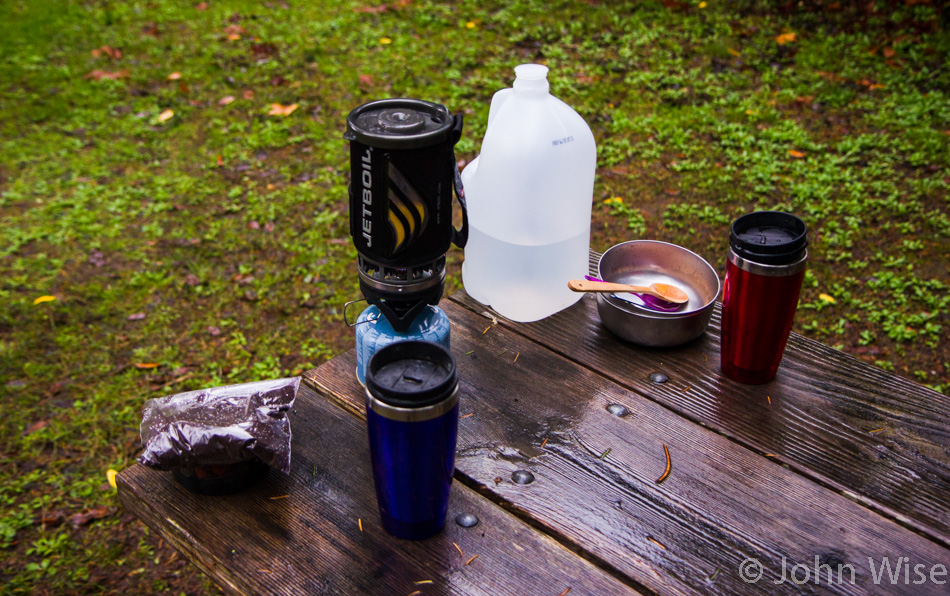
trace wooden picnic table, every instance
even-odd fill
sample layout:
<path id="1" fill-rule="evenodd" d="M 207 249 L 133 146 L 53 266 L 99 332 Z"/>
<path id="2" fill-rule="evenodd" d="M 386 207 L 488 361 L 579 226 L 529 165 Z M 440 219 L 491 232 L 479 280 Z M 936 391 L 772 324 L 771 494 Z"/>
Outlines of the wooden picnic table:
<path id="1" fill-rule="evenodd" d="M 719 310 L 705 336 L 674 349 L 644 349 L 615 338 L 600 325 L 592 296 L 546 320 L 525 325 L 494 320 L 486 308 L 460 292 L 440 304 L 452 320 L 452 349 L 460 368 L 462 398 L 456 469 L 446 528 L 436 537 L 419 543 L 393 539 L 380 528 L 364 423 L 364 392 L 356 380 L 353 349 L 308 372 L 292 413 L 292 474 L 271 473 L 266 481 L 236 496 L 196 496 L 179 487 L 169 475 L 136 464 L 118 474 L 119 496 L 123 504 L 232 594 L 494 594 L 560 596 L 632 594 L 950 594 L 950 401 L 948 397 L 799 335 L 792 336 L 776 380 L 753 387 L 729 381 L 719 370 Z M 465 529 L 453 521 L 460 512 L 477 515 L 479 524 Z M 534 481 L 523 485 L 513 480 L 514 472 L 530 472 Z M 672 468 L 661 483 L 667 461 L 666 447 Z"/>

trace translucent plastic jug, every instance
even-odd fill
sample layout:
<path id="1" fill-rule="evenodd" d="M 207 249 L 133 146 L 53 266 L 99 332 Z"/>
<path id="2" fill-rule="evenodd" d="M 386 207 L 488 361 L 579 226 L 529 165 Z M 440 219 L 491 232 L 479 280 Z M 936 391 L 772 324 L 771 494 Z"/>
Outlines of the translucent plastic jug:
<path id="1" fill-rule="evenodd" d="M 499 90 L 493 97 L 480 155 L 466 167 L 461 175 L 468 204 L 469 234 L 462 271 L 463 284 L 468 294 L 511 320 L 525 322 L 543 319 L 577 302 L 582 295 L 568 290 L 567 281 L 587 274 L 593 187 L 596 164 L 596 145 L 589 127 L 573 109 L 550 94 L 546 66 L 526 63 L 515 68 L 514 88 Z"/>

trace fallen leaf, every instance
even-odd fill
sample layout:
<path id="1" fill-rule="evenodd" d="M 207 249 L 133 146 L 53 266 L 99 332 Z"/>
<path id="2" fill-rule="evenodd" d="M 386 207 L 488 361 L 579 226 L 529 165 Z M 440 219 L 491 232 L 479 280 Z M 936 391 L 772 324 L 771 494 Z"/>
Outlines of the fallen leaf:
<path id="1" fill-rule="evenodd" d="M 361 13 L 378 14 L 383 13 L 389 10 L 389 6 L 385 4 L 381 5 L 375 6 L 360 7 L 354 8 L 354 12 Z"/>
<path id="2" fill-rule="evenodd" d="M 157 122 L 162 123 L 171 119 L 174 115 L 174 111 L 170 109 L 165 109 L 157 118 Z"/>
<path id="3" fill-rule="evenodd" d="M 791 157 L 799 159 L 799 158 L 803 158 L 806 156 L 803 152 L 795 150 L 789 150 L 788 152 Z"/>
<path id="4" fill-rule="evenodd" d="M 622 165 L 611 167 L 608 171 L 609 174 L 614 175 L 619 175 L 624 176 L 629 174 L 629 167 Z"/>
<path id="5" fill-rule="evenodd" d="M 223 106 L 225 106 L 233 102 L 236 98 L 233 96 L 228 95 L 230 96 L 225 96 L 221 98 L 218 102 L 218 105 Z"/>
<path id="6" fill-rule="evenodd" d="M 181 77 L 181 73 L 179 72 L 171 72 L 167 77 L 168 80 L 179 80 Z"/>
<path id="7" fill-rule="evenodd" d="M 823 293 L 819 295 L 819 299 L 820 299 L 825 302 L 831 304 L 835 304 L 836 302 L 835 298 L 828 294 L 824 293 Z"/>
<path id="8" fill-rule="evenodd" d="M 246 90 L 242 93 L 242 97 L 246 100 L 249 100 L 254 98 L 255 94 L 254 90 Z"/>
<path id="9" fill-rule="evenodd" d="M 886 58 L 892 58 L 896 55 L 896 51 L 892 48 L 890 47 L 886 47 L 882 49 L 882 55 Z"/>
<path id="10" fill-rule="evenodd" d="M 272 43 L 265 43 L 253 43 L 250 48 L 253 55 L 257 58 L 266 58 L 278 54 L 279 51 L 276 45 Z"/>
<path id="11" fill-rule="evenodd" d="M 96 507 L 85 512 L 72 515 L 69 519 L 70 524 L 75 528 L 78 528 L 89 524 L 90 522 L 107 517 L 113 513 L 112 508 L 101 506 L 100 507 Z"/>
<path id="12" fill-rule="evenodd" d="M 775 40 L 779 45 L 783 45 L 797 41 L 797 35 L 793 32 L 787 32 L 776 36 Z"/>
<path id="13" fill-rule="evenodd" d="M 246 33 L 245 29 L 241 25 L 232 24 L 225 28 L 224 31 L 227 39 L 231 41 L 235 41 L 240 40 L 242 35 Z"/>
<path id="14" fill-rule="evenodd" d="M 40 526 L 47 527 L 53 527 L 58 526 L 64 522 L 65 518 L 65 513 L 61 511 L 46 512 L 44 515 L 35 519 L 33 523 Z"/>
<path id="15" fill-rule="evenodd" d="M 209 7 L 207 2 L 201 2 L 194 7 L 198 11 L 206 11 Z"/>
<path id="16" fill-rule="evenodd" d="M 193 287 L 199 285 L 200 285 L 201 281 L 199 277 L 193 273 L 189 273 L 184 279 L 184 283 L 188 285 Z"/>
<path id="17" fill-rule="evenodd" d="M 153 369 L 159 367 L 161 363 L 149 362 L 147 363 L 135 363 L 134 366 L 138 369 Z"/>
<path id="18" fill-rule="evenodd" d="M 189 88 L 183 79 L 182 81 L 179 81 L 179 90 L 182 94 L 186 94 L 190 93 Z M 193 100 L 188 103 L 193 106 L 201 105 L 201 102 L 197 102 Z"/>
<path id="19" fill-rule="evenodd" d="M 296 103 L 285 106 L 279 103 L 272 103 L 268 115 L 279 116 L 287 116 L 293 113 L 298 107 Z"/>
<path id="20" fill-rule="evenodd" d="M 264 229 L 266 232 L 270 233 L 274 231 L 275 229 L 275 224 L 271 221 L 267 221 L 269 222 L 265 222 Z"/>
<path id="21" fill-rule="evenodd" d="M 872 84 L 868 86 L 869 91 L 870 90 L 881 89 L 885 88 L 885 84 Z"/>
<path id="22" fill-rule="evenodd" d="M 117 472 L 113 469 L 109 469 L 106 474 L 108 483 L 113 489 L 117 489 L 116 480 Z"/>
<path id="23" fill-rule="evenodd" d="M 135 313 L 128 315 L 127 320 L 131 321 L 135 321 L 142 320 L 146 318 L 146 314 L 141 312 L 137 312 L 139 313 Z"/>
<path id="24" fill-rule="evenodd" d="M 99 48 L 91 50 L 91 53 L 93 57 L 97 58 L 101 56 L 105 56 L 114 59 L 119 59 L 123 56 L 120 50 L 113 48 L 107 45 L 104 45 Z"/>
<path id="25" fill-rule="evenodd" d="M 732 55 L 738 57 L 742 55 L 741 52 L 731 48 L 727 49 L 727 52 Z"/>
<path id="26" fill-rule="evenodd" d="M 33 304 L 36 305 L 48 302 L 56 301 L 56 297 L 51 295 L 45 295 L 37 298 L 33 301 Z"/>
<path id="27" fill-rule="evenodd" d="M 22 435 L 27 436 L 45 428 L 49 426 L 49 421 L 44 420 L 35 422 L 29 426 L 23 431 Z"/>
<path id="28" fill-rule="evenodd" d="M 392 39 L 391 38 L 383 37 L 384 38 L 380 38 L 379 43 L 382 45 L 388 45 L 392 43 Z"/>
<path id="29" fill-rule="evenodd" d="M 359 77 L 359 82 L 360 86 L 365 87 L 372 85 L 373 79 L 371 75 L 365 74 L 361 74 Z"/>
<path id="30" fill-rule="evenodd" d="M 90 79 L 96 81 L 100 81 L 104 79 L 116 80 L 122 78 L 128 77 L 130 72 L 126 69 L 111 72 L 99 70 L 94 70 L 88 73 L 83 77 L 86 79 Z"/>

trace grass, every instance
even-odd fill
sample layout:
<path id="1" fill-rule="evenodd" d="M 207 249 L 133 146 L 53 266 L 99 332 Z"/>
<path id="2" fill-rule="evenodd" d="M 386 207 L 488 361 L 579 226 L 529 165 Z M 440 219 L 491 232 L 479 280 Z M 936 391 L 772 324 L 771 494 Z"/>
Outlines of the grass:
<path id="1" fill-rule="evenodd" d="M 130 465 L 138 449 L 137 426 L 145 399 L 188 389 L 299 373 L 350 347 L 353 338 L 342 322 L 342 304 L 359 296 L 347 220 L 348 151 L 342 135 L 346 112 L 367 100 L 395 96 L 424 97 L 467 115 L 459 159 L 476 156 L 492 92 L 511 83 L 513 65 L 536 60 L 551 67 L 552 92 L 577 109 L 595 131 L 599 158 L 594 210 L 594 249 L 637 236 L 678 242 L 723 265 L 727 224 L 739 214 L 759 208 L 789 209 L 805 218 L 812 232 L 811 263 L 796 330 L 947 393 L 950 389 L 944 338 L 950 296 L 950 37 L 932 5 L 880 5 L 873 11 L 826 3 L 787 13 L 755 3 L 565 2 L 395 2 L 384 9 L 362 2 L 65 2 L 12 0 L 0 6 L 0 300 L 0 405 L 0 593 L 175 593 L 212 590 L 142 526 L 122 515 L 104 472 Z M 448 293 L 459 288 L 460 251 L 452 250 Z M 267 115 L 273 103 L 299 106 L 287 116 Z M 102 517 L 73 527 L 74 515 L 92 512 Z"/>

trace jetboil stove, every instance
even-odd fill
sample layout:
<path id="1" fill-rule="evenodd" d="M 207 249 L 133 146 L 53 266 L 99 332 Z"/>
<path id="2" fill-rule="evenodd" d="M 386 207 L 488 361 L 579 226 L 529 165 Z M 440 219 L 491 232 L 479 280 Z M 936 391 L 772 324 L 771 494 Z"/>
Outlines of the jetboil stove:
<path id="1" fill-rule="evenodd" d="M 460 115 L 453 115 L 442 105 L 416 99 L 388 99 L 368 103 L 354 109 L 347 117 L 347 131 L 343 137 L 350 142 L 351 165 L 350 204 L 350 232 L 358 252 L 360 290 L 369 303 L 376 306 L 397 332 L 405 331 L 417 315 L 428 305 L 437 305 L 443 292 L 445 273 L 445 256 L 452 243 L 463 249 L 467 240 L 467 211 L 454 151 L 464 124 Z M 452 224 L 453 189 L 462 208 L 462 229 L 457 231 Z"/>

